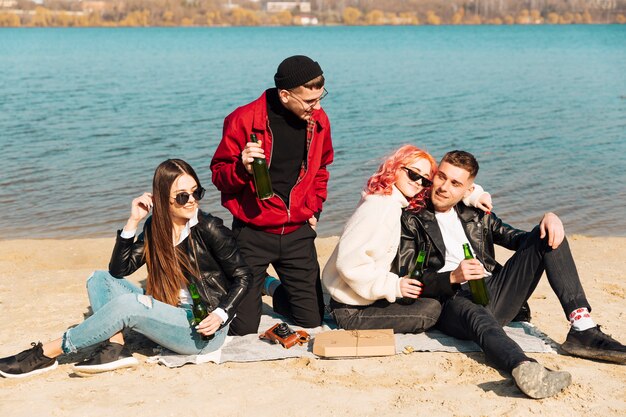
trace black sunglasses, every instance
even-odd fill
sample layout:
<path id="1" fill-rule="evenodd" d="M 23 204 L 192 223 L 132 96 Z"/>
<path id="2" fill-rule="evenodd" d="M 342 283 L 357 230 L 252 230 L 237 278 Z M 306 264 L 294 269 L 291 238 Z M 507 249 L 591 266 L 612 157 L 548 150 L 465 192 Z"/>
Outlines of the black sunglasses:
<path id="1" fill-rule="evenodd" d="M 205 190 L 203 187 L 199 187 L 190 194 L 186 192 L 182 192 L 177 194 L 174 198 L 177 204 L 182 205 L 180 206 L 187 204 L 191 195 L 197 201 L 201 200 L 204 196 L 205 194 Z"/>
<path id="2" fill-rule="evenodd" d="M 415 183 L 417 183 L 423 186 L 424 187 L 431 187 L 433 183 L 432 181 L 418 173 L 412 170 L 407 167 L 402 167 L 407 173 L 409 180 Z"/>

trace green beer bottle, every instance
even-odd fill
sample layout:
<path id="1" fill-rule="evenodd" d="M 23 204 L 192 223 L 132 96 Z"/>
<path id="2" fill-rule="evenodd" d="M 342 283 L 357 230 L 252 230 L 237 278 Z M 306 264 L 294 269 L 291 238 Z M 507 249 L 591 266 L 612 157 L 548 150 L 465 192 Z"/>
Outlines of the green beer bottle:
<path id="1" fill-rule="evenodd" d="M 489 303 L 489 297 L 484 277 L 477 280 L 470 280 L 468 281 L 474 304 L 479 304 L 485 306 Z M 473 259 L 474 257 L 470 250 L 469 244 L 463 244 L 464 258 L 467 259 Z"/>
<path id="2" fill-rule="evenodd" d="M 190 282 L 189 289 L 193 303 L 192 314 L 193 312 L 193 319 L 191 324 L 194 326 L 198 325 L 202 320 L 208 316 L 208 313 L 206 308 L 202 302 L 196 286 L 196 285 Z M 202 335 L 202 340 L 209 340 L 213 338 L 213 335 L 207 336 Z"/>
<path id="3" fill-rule="evenodd" d="M 413 269 L 409 275 L 409 278 L 414 279 L 421 281 L 423 275 L 425 256 L 425 250 L 420 250 L 416 259 L 416 261 Z M 413 304 L 416 300 L 415 298 L 406 297 L 402 297 L 397 300 L 398 303 L 404 305 L 409 305 Z"/>
<path id="4" fill-rule="evenodd" d="M 252 165 L 253 174 L 255 186 L 258 198 L 262 200 L 268 199 L 274 196 L 270 177 L 266 159 L 264 158 L 254 158 Z M 253 132 L 250 136 L 250 141 L 253 142 L 258 143 L 257 136 Z"/>

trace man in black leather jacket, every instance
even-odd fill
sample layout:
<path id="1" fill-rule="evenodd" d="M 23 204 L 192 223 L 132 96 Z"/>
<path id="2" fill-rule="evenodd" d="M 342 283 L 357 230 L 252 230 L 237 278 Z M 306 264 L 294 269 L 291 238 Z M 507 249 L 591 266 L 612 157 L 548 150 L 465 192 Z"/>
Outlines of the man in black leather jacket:
<path id="1" fill-rule="evenodd" d="M 478 171 L 478 163 L 471 154 L 461 151 L 452 151 L 445 155 L 434 178 L 431 198 L 427 207 L 418 212 L 404 212 L 402 220 L 402 236 L 396 268 L 405 270 L 420 249 L 427 251 L 422 296 L 441 299 L 443 309 L 437 327 L 451 336 L 475 341 L 496 366 L 512 373 L 518 387 L 530 397 L 541 398 L 556 394 L 570 383 L 572 377 L 566 372 L 550 372 L 524 354 L 521 348 L 505 334 L 501 326 L 510 322 L 535 289 L 544 271 L 572 326 L 562 349 L 570 354 L 587 358 L 626 363 L 626 347 L 599 330 L 589 315 L 591 308 L 586 298 L 566 239 L 561 221 L 552 213 L 545 214 L 539 226 L 528 232 L 516 229 L 503 222 L 496 215 L 459 204 L 462 198 L 473 190 L 473 181 Z M 490 299 L 486 308 L 472 302 L 467 282 L 485 277 Z M 512 250 L 516 253 L 502 267 L 495 259 L 494 243 Z M 475 259 L 465 260 L 462 247 L 463 243 L 470 243 Z"/>

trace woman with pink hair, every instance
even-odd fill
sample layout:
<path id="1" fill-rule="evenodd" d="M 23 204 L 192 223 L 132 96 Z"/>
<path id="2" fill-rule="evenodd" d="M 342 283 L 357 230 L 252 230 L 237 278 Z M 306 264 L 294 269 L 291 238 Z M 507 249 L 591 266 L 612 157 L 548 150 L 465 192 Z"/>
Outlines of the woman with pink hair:
<path id="1" fill-rule="evenodd" d="M 345 227 L 337 245 L 323 271 L 322 281 L 331 296 L 330 305 L 332 314 L 340 327 L 346 329 L 371 329 L 392 328 L 397 333 L 417 333 L 425 331 L 436 323 L 441 310 L 440 303 L 434 299 L 420 298 L 422 283 L 406 276 L 402 277 L 390 271 L 399 246 L 401 229 L 400 220 L 403 208 L 418 210 L 424 206 L 437 166 L 435 161 L 429 153 L 412 145 L 404 145 L 386 159 L 368 181 L 361 200 Z M 478 184 L 466 203 L 487 210 L 491 209 L 491 197 Z M 400 298 L 415 299 L 413 303 L 397 303 Z"/>

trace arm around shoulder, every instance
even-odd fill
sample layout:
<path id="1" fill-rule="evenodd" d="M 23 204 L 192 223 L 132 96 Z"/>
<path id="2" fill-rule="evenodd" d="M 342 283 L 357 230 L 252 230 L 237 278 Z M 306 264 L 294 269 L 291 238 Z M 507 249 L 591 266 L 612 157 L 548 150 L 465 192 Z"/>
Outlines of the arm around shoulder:
<path id="1" fill-rule="evenodd" d="M 484 211 L 489 213 L 493 208 L 492 200 L 490 193 L 484 191 L 483 187 L 475 183 L 474 188 L 471 194 L 463 199 L 463 203 L 468 206 L 476 207 Z"/>

